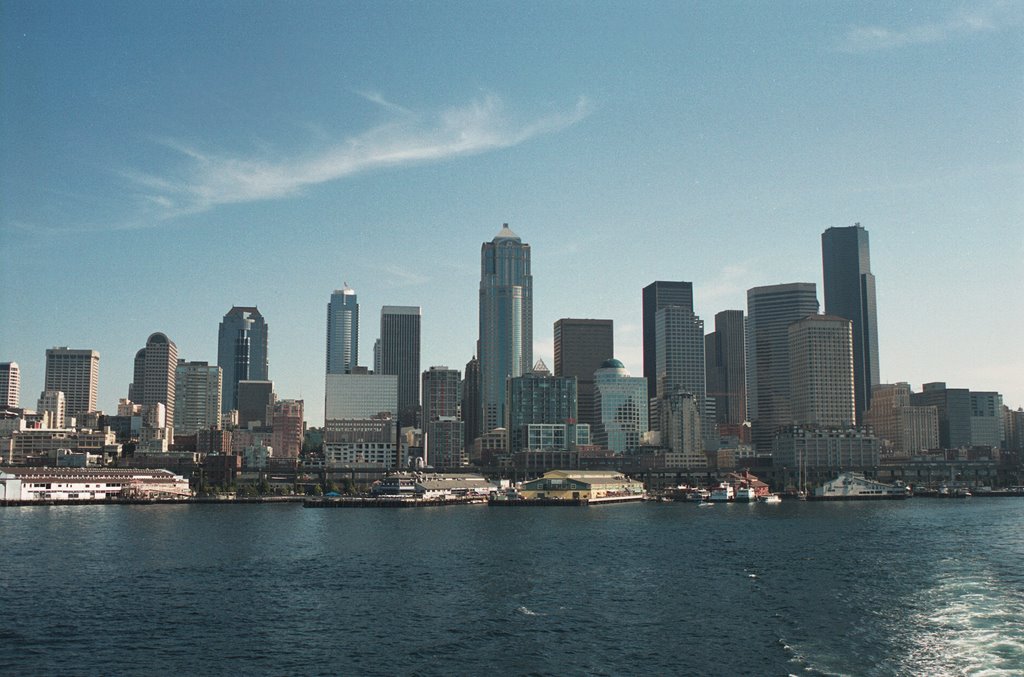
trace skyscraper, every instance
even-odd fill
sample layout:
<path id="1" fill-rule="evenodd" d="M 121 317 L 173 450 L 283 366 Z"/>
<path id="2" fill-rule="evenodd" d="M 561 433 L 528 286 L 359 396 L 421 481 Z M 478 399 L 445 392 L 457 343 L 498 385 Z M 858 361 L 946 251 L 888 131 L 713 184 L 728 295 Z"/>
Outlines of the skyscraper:
<path id="1" fill-rule="evenodd" d="M 681 391 L 691 394 L 700 416 L 702 437 L 706 440 L 707 448 L 712 449 L 717 436 L 714 420 L 713 405 L 709 405 L 706 395 L 706 376 L 704 346 L 704 322 L 690 310 L 682 306 L 668 304 L 655 313 L 657 396 L 661 402 Z"/>
<path id="2" fill-rule="evenodd" d="M 420 358 L 421 308 L 417 306 L 383 306 L 381 312 L 380 339 L 380 364 L 379 373 L 398 376 L 398 418 L 400 427 L 417 426 L 420 401 Z"/>
<path id="3" fill-rule="evenodd" d="M 716 423 L 736 425 L 741 424 L 747 419 L 746 397 L 744 314 L 742 310 L 726 310 L 715 314 L 715 331 L 705 335 L 705 349 L 707 392 L 708 399 L 715 402 Z"/>
<path id="4" fill-rule="evenodd" d="M 129 399 L 135 403 L 143 405 L 144 413 L 146 408 L 162 405 L 166 413 L 165 425 L 167 429 L 173 430 L 174 424 L 177 357 L 177 347 L 165 334 L 157 332 L 148 337 L 145 347 L 137 352 L 134 365 L 134 379 L 129 388 Z"/>
<path id="5" fill-rule="evenodd" d="M 854 364 L 854 380 L 857 421 L 861 421 L 870 404 L 872 388 L 880 382 L 879 369 L 875 279 L 871 271 L 868 233 L 859 223 L 849 227 L 830 227 L 822 233 L 824 313 L 852 320 Z"/>
<path id="6" fill-rule="evenodd" d="M 37 407 L 37 413 L 46 415 L 48 420 L 46 427 L 58 429 L 65 429 L 65 424 L 66 406 L 64 393 L 60 391 L 51 391 L 47 390 L 42 392 L 38 400 Z"/>
<path id="7" fill-rule="evenodd" d="M 351 373 L 358 364 L 359 308 L 356 292 L 345 283 L 343 290 L 335 290 L 332 294 L 328 305 L 327 322 L 327 351 L 326 374 Z"/>
<path id="8" fill-rule="evenodd" d="M 648 430 L 649 414 L 646 380 L 641 377 L 631 377 L 621 361 L 613 358 L 604 361 L 594 375 L 594 401 L 598 422 L 593 428 L 592 442 L 619 454 L 639 448 L 641 436 Z"/>
<path id="9" fill-rule="evenodd" d="M 20 369 L 18 363 L 14 362 L 8 362 L 4 363 L 0 363 L 0 407 L 19 407 L 20 397 Z"/>
<path id="10" fill-rule="evenodd" d="M 268 326 L 263 317 L 256 307 L 236 307 L 231 308 L 225 316 L 219 326 L 217 364 L 222 368 L 222 411 L 226 413 L 238 407 L 237 394 L 237 385 L 240 380 L 268 380 Z"/>
<path id="11" fill-rule="evenodd" d="M 502 228 L 492 241 L 483 243 L 481 249 L 481 274 L 479 306 L 479 355 L 481 374 L 481 390 L 482 432 L 488 432 L 503 425 L 506 415 L 506 380 L 529 372 L 532 361 L 533 325 L 532 276 L 530 270 L 530 247 L 504 223 Z"/>
<path id="12" fill-rule="evenodd" d="M 480 396 L 480 364 L 478 359 L 475 355 L 465 366 L 464 377 L 462 384 L 461 405 L 462 418 L 465 423 L 464 432 L 464 440 L 467 457 L 473 448 L 475 440 L 482 434 L 481 425 L 482 408 Z"/>
<path id="13" fill-rule="evenodd" d="M 669 306 L 678 306 L 693 312 L 693 290 L 691 282 L 679 281 L 655 281 L 643 289 L 642 295 L 643 311 L 642 323 L 643 345 L 643 374 L 647 381 L 649 398 L 657 397 L 657 369 L 655 321 L 657 310 Z"/>
<path id="14" fill-rule="evenodd" d="M 100 353 L 93 350 L 77 350 L 64 347 L 56 347 L 46 350 L 46 362 L 44 390 L 53 391 L 62 391 L 65 396 L 66 412 L 68 416 L 76 417 L 96 410 Z"/>
<path id="15" fill-rule="evenodd" d="M 295 458 L 299 456 L 302 448 L 304 433 L 304 400 L 298 400 L 288 399 L 276 401 L 273 406 L 272 430 L 272 444 L 275 458 Z"/>
<path id="16" fill-rule="evenodd" d="M 598 319 L 572 319 L 564 318 L 556 321 L 554 325 L 554 376 L 577 377 L 579 422 L 588 424 L 593 428 L 601 421 L 600 412 L 595 410 L 595 372 L 608 360 L 614 357 L 613 321 Z"/>
<path id="17" fill-rule="evenodd" d="M 526 426 L 530 424 L 571 424 L 577 419 L 578 405 L 576 379 L 572 377 L 557 377 L 552 375 L 543 362 L 539 360 L 530 372 L 508 380 L 508 392 L 506 426 L 509 436 L 510 449 L 513 453 L 523 450 L 527 444 L 527 433 Z"/>
<path id="18" fill-rule="evenodd" d="M 423 416 L 423 427 L 426 434 L 426 454 L 427 462 L 436 467 L 462 466 L 468 459 L 464 438 L 465 424 L 459 417 L 461 382 L 459 371 L 442 366 L 434 366 L 422 374 Z"/>
<path id="19" fill-rule="evenodd" d="M 811 315 L 788 325 L 791 389 L 791 405 L 793 424 L 820 427 L 847 428 L 854 424 L 853 370 L 851 322 L 847 319 L 829 315 Z"/>
<path id="20" fill-rule="evenodd" d="M 221 427 L 222 369 L 216 365 L 210 365 L 204 361 L 196 361 L 190 362 L 179 358 L 175 374 L 175 432 L 179 434 L 193 434 L 200 430 Z"/>
<path id="21" fill-rule="evenodd" d="M 788 426 L 793 422 L 790 398 L 790 369 L 788 328 L 790 324 L 819 311 L 815 283 L 792 283 L 751 288 L 747 291 L 748 309 L 746 328 L 746 362 L 748 416 L 752 423 L 752 439 L 759 452 L 770 452 L 772 437 L 777 426 Z"/>

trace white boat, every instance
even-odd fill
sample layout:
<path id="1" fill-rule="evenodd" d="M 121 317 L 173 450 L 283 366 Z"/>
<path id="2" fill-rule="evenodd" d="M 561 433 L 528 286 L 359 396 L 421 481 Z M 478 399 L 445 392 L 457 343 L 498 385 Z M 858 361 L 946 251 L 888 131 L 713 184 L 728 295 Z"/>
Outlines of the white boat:
<path id="1" fill-rule="evenodd" d="M 723 483 L 713 489 L 710 496 L 710 501 L 715 502 L 724 502 L 733 501 L 735 498 L 735 492 L 733 486 L 729 484 Z"/>
<path id="2" fill-rule="evenodd" d="M 757 497 L 757 503 L 770 504 L 778 504 L 782 502 L 782 498 L 777 494 L 768 494 Z"/>
<path id="3" fill-rule="evenodd" d="M 706 489 L 694 489 L 686 494 L 686 500 L 688 501 L 701 503 L 709 500 L 710 498 L 711 492 Z"/>
<path id="4" fill-rule="evenodd" d="M 738 502 L 754 503 L 757 499 L 756 492 L 753 487 L 741 487 L 735 490 L 735 495 L 734 500 Z"/>
<path id="5" fill-rule="evenodd" d="M 698 502 L 698 507 L 713 507 L 714 505 L 715 504 L 709 501 L 703 501 L 699 503 Z"/>
<path id="6" fill-rule="evenodd" d="M 830 481 L 815 489 L 813 500 L 860 500 L 883 499 L 906 499 L 909 494 L 907 487 L 901 484 L 892 485 L 868 479 L 862 473 L 846 472 L 841 474 L 835 479 Z"/>

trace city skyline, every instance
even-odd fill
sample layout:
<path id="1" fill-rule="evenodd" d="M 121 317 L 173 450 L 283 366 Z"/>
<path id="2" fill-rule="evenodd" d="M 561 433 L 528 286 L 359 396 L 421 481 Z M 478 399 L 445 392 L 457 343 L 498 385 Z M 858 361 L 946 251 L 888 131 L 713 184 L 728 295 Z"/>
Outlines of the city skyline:
<path id="1" fill-rule="evenodd" d="M 422 366 L 463 366 L 477 350 L 478 251 L 505 221 L 531 245 L 534 280 L 533 356 L 553 365 L 552 323 L 561 318 L 613 319 L 616 356 L 634 374 L 642 374 L 640 289 L 656 280 L 692 280 L 695 313 L 708 324 L 719 311 L 746 309 L 745 291 L 754 287 L 799 281 L 822 285 L 820 238 L 825 229 L 861 223 L 871 234 L 871 273 L 876 276 L 880 380 L 1001 392 L 1011 409 L 1024 405 L 1024 357 L 1017 346 L 1024 319 L 1014 308 L 1024 287 L 1024 197 L 1024 80 L 1021 6 L 1001 3 L 832 6 L 783 5 L 602 7 L 540 6 L 533 12 L 501 10 L 502 31 L 486 7 L 253 7 L 244 32 L 230 7 L 139 7 L 128 13 L 88 1 L 54 11 L 45 3 L 12 2 L 6 7 L 1 50 L 10 75 L 1 84 L 0 230 L 8 255 L 0 269 L 0 360 L 20 364 L 22 404 L 30 406 L 43 389 L 44 350 L 60 345 L 102 354 L 98 407 L 112 412 L 132 379 L 132 356 L 146 335 L 165 332 L 187 361 L 217 361 L 217 321 L 230 306 L 257 306 L 273 327 L 273 375 L 279 397 L 305 400 L 307 420 L 322 421 L 324 343 L 324 301 L 348 279 L 371 318 L 385 305 L 422 306 Z M 359 352 L 372 356 L 372 335 L 364 331 Z"/>

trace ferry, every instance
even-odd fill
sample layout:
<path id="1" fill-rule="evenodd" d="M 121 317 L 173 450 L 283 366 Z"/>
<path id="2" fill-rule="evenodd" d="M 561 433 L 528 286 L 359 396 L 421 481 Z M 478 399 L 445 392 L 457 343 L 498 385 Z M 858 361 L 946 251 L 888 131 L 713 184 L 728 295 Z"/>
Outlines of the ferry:
<path id="1" fill-rule="evenodd" d="M 710 496 L 710 501 L 715 502 L 727 502 L 735 500 L 735 490 L 731 484 L 723 483 L 715 487 Z"/>
<path id="2" fill-rule="evenodd" d="M 835 479 L 830 481 L 815 489 L 813 496 L 809 496 L 809 500 L 857 500 L 906 499 L 910 494 L 908 488 L 901 483 L 891 485 L 868 479 L 862 473 L 846 472 L 841 474 Z"/>
<path id="3" fill-rule="evenodd" d="M 758 503 L 769 504 L 779 504 L 782 502 L 782 498 L 777 494 L 765 494 L 767 495 L 758 496 L 757 501 Z"/>
<path id="4" fill-rule="evenodd" d="M 740 487 L 734 490 L 735 496 L 734 500 L 737 502 L 753 503 L 757 500 L 756 491 L 753 487 Z"/>

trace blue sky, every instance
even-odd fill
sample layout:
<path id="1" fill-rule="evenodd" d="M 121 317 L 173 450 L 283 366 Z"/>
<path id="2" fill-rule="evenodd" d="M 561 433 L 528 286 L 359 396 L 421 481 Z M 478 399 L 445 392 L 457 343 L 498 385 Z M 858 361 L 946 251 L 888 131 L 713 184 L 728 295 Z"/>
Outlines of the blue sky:
<path id="1" fill-rule="evenodd" d="M 613 318 L 618 357 L 641 374 L 640 289 L 654 279 L 693 280 L 697 310 L 711 331 L 715 311 L 745 307 L 746 288 L 804 280 L 821 284 L 820 232 L 858 222 L 869 229 L 878 287 L 881 379 L 1002 391 L 1008 406 L 1024 406 L 1024 72 L 1024 4 L 1007 2 L 843 3 L 644 3 L 12 2 L 0 6 L 0 359 L 22 365 L 22 405 L 33 406 L 42 384 L 45 348 L 60 345 L 101 351 L 100 407 L 110 411 L 126 395 L 134 353 L 154 330 L 168 333 L 185 359 L 215 361 L 217 324 L 231 305 L 258 305 L 270 325 L 270 371 L 280 397 L 304 397 L 311 424 L 322 422 L 325 309 L 331 291 L 346 281 L 359 293 L 362 318 L 360 353 L 368 364 L 382 304 L 423 306 L 423 368 L 440 363 L 461 369 L 475 351 L 480 245 L 508 222 L 533 248 L 536 356 L 552 362 L 552 323 L 563 316 Z"/>

